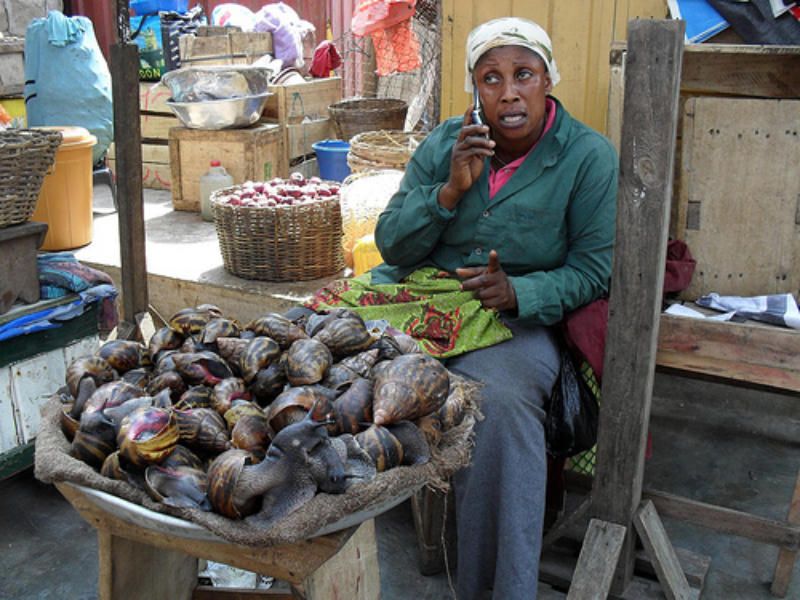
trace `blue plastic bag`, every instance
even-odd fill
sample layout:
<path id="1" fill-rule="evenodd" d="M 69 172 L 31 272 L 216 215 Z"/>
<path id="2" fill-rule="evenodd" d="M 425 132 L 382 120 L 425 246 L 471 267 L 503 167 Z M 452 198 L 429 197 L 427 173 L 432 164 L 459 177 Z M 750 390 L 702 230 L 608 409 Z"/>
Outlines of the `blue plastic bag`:
<path id="1" fill-rule="evenodd" d="M 99 140 L 93 149 L 93 163 L 97 162 L 105 153 L 113 138 L 113 110 L 110 72 L 97 42 L 92 23 L 87 17 L 68 17 L 57 11 L 51 11 L 46 18 L 34 19 L 27 28 L 25 42 L 25 85 L 24 92 L 28 126 L 79 126 L 87 129 Z"/>

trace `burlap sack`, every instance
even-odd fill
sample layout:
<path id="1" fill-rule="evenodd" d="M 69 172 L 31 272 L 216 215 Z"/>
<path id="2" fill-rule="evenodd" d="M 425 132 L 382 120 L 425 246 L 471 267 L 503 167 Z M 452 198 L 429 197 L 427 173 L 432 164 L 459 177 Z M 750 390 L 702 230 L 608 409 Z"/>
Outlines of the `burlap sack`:
<path id="1" fill-rule="evenodd" d="M 389 504 L 391 500 L 427 484 L 445 490 L 451 475 L 469 462 L 472 439 L 472 427 L 479 414 L 477 407 L 478 387 L 460 379 L 456 384 L 465 386 L 468 408 L 466 416 L 460 425 L 444 433 L 439 447 L 434 451 L 431 461 L 425 465 L 396 467 L 378 475 L 369 483 L 355 485 L 343 494 L 331 494 L 319 493 L 295 511 L 266 529 L 255 528 L 250 522 L 233 520 L 212 512 L 174 507 L 155 502 L 143 491 L 125 482 L 112 480 L 102 476 L 90 466 L 69 455 L 69 443 L 61 431 L 59 422 L 61 407 L 58 397 L 54 396 L 43 409 L 39 435 L 36 440 L 35 461 L 35 476 L 46 484 L 65 481 L 107 492 L 156 512 L 169 514 L 201 525 L 220 537 L 235 543 L 254 546 L 270 546 L 288 544 L 313 537 L 320 529 L 353 513 Z"/>

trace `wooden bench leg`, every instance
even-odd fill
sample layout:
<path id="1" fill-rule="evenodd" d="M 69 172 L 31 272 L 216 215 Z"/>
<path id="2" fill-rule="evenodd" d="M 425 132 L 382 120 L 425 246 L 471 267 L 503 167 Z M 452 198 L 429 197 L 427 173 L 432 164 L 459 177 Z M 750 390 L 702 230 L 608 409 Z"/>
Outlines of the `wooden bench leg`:
<path id="1" fill-rule="evenodd" d="M 774 574 L 773 582 L 771 588 L 771 592 L 774 596 L 782 598 L 786 596 L 797 556 L 797 552 L 780 548 Z M 800 472 L 798 472 L 787 518 L 787 522 L 793 525 L 800 524 Z"/>
<path id="2" fill-rule="evenodd" d="M 417 539 L 419 556 L 418 561 L 419 570 L 422 575 L 433 575 L 442 572 L 445 566 L 445 557 L 442 539 L 445 531 L 445 524 L 449 494 L 434 490 L 426 486 L 415 493 L 411 498 L 411 504 Z"/>
<path id="3" fill-rule="evenodd" d="M 128 600 L 191 600 L 194 589 L 197 585 L 198 567 L 198 560 L 180 551 L 174 551 L 140 543 L 132 540 L 116 536 L 104 530 L 98 530 L 98 546 L 99 564 L 98 595 L 100 600 L 117 600 L 121 598 Z"/>

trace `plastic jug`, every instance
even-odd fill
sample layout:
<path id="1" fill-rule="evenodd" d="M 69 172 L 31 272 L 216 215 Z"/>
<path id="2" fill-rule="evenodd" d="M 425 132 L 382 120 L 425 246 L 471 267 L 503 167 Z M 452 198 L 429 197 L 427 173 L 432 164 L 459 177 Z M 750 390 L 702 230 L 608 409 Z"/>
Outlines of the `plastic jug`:
<path id="1" fill-rule="evenodd" d="M 213 213 L 210 198 L 212 193 L 217 190 L 234 185 L 233 177 L 227 173 L 225 169 L 217 159 L 210 162 L 210 168 L 208 172 L 200 178 L 201 213 L 202 217 L 205 221 L 213 221 Z"/>

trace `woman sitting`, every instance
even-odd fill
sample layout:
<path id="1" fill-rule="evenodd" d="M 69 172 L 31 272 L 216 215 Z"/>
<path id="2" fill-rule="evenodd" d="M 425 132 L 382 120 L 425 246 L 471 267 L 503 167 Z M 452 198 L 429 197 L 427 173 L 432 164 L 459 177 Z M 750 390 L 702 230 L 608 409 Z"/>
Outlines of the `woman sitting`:
<path id="1" fill-rule="evenodd" d="M 560 367 L 559 339 L 554 328 L 567 313 L 607 293 L 611 269 L 617 189 L 617 156 L 609 141 L 572 117 L 551 93 L 559 78 L 550 38 L 538 24 L 519 18 L 502 18 L 478 26 L 467 38 L 466 88 L 481 104 L 440 125 L 421 143 L 409 163 L 399 189 L 379 219 L 374 238 L 385 262 L 360 279 L 329 288 L 310 305 L 316 309 L 347 305 L 364 308 L 368 319 L 383 314 L 393 325 L 422 339 L 425 350 L 446 360 L 449 370 L 483 383 L 481 410 L 486 419 L 478 422 L 471 464 L 455 476 L 458 547 L 457 590 L 459 600 L 489 597 L 505 600 L 536 598 L 544 510 L 547 462 L 543 427 L 544 409 Z"/>

